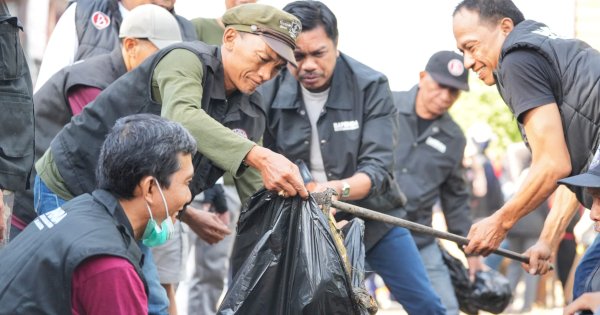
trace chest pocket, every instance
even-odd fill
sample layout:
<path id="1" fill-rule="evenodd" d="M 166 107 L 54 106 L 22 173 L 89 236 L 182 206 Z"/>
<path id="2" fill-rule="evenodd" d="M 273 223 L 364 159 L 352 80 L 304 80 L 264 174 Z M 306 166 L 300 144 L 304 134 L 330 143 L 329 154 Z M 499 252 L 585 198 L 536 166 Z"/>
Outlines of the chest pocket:
<path id="1" fill-rule="evenodd" d="M 0 80 L 13 80 L 23 76 L 23 68 L 24 64 L 23 55 L 20 49 L 20 41 L 18 35 L 17 19 L 13 17 L 5 20 L 0 20 Z"/>
<path id="2" fill-rule="evenodd" d="M 12 164 L 16 161 L 10 158 L 21 158 L 33 154 L 33 108 L 30 93 L 29 77 L 27 73 L 27 66 L 24 62 L 24 56 L 22 52 L 18 34 L 17 19 L 13 17 L 0 21 L 0 80 L 14 81 L 0 85 L 1 102 L 4 107 L 2 122 L 0 126 L 0 135 L 13 135 L 9 137 L 0 137 L 0 158 L 0 169 L 11 174 L 22 173 L 27 173 L 27 169 L 17 169 L 20 165 Z"/>

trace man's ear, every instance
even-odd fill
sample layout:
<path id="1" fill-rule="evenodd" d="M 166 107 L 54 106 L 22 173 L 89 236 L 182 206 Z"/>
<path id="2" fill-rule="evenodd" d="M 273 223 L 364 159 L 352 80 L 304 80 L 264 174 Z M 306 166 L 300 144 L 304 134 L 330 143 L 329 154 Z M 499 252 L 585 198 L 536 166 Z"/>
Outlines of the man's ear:
<path id="1" fill-rule="evenodd" d="M 223 45 L 224 49 L 231 51 L 234 47 L 236 38 L 239 36 L 239 32 L 233 28 L 229 27 L 228 26 L 225 30 L 223 37 Z"/>
<path id="2" fill-rule="evenodd" d="M 128 56 L 130 56 L 135 57 L 137 44 L 137 39 L 128 37 L 127 37 L 123 39 L 123 46 Z"/>
<path id="3" fill-rule="evenodd" d="M 423 79 L 424 79 L 427 74 L 427 72 L 425 71 L 420 71 L 419 74 L 419 81 L 418 86 L 421 87 L 421 83 Z"/>
<path id="4" fill-rule="evenodd" d="M 154 178 L 151 176 L 146 176 L 142 178 L 138 184 L 137 190 L 139 194 L 139 196 L 143 197 L 146 202 L 147 203 L 151 206 L 152 206 L 154 198 L 154 194 L 158 193 L 157 192 L 155 185 Z"/>
<path id="5" fill-rule="evenodd" d="M 509 18 L 503 18 L 500 22 L 500 27 L 502 32 L 506 35 L 507 35 L 513 30 L 514 26 L 514 22 Z"/>

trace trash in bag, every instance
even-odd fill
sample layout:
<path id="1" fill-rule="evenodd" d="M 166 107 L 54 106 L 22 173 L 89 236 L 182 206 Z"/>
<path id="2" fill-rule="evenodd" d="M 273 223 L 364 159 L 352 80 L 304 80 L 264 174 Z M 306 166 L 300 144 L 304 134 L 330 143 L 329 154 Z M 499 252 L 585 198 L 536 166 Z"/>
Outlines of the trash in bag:
<path id="1" fill-rule="evenodd" d="M 219 309 L 218 314 L 242 314 L 246 315 L 259 314 L 350 314 L 365 315 L 376 312 L 375 303 L 363 286 L 364 270 L 364 248 L 362 240 L 364 229 L 363 221 L 357 218 L 346 225 L 343 230 L 346 235 L 344 241 L 333 224 L 312 198 L 305 201 L 299 197 L 284 199 L 269 191 L 263 190 L 256 193 L 250 200 L 240 216 L 231 267 L 234 274 L 234 279 Z"/>
<path id="2" fill-rule="evenodd" d="M 477 271 L 474 283 L 470 281 L 468 271 L 460 260 L 451 255 L 444 249 L 440 247 L 444 261 L 448 268 L 459 305 L 460 310 L 465 313 L 471 315 L 475 315 L 480 310 L 496 314 L 501 313 L 508 305 L 512 298 L 512 293 L 508 279 L 498 272 L 492 269 L 485 271 Z"/>

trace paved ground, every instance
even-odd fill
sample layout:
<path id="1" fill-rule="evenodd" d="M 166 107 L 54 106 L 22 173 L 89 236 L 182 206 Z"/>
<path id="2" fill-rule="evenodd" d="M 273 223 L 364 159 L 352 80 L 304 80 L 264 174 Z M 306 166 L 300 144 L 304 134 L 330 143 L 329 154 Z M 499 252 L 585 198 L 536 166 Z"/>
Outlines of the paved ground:
<path id="1" fill-rule="evenodd" d="M 501 314 L 512 314 L 533 315 L 559 315 L 563 314 L 562 312 L 562 308 L 543 309 L 539 308 L 534 308 L 531 312 L 527 313 L 513 313 L 505 312 Z M 391 308 L 379 311 L 376 315 L 395 315 L 406 314 L 401 307 L 396 306 Z M 485 313 L 481 312 L 480 315 L 488 314 L 490 313 Z"/>
<path id="2" fill-rule="evenodd" d="M 550 306 L 544 307 L 536 304 L 531 311 L 522 313 L 514 311 L 511 311 L 511 305 L 502 314 L 511 314 L 534 315 L 562 315 L 563 311 L 561 306 L 563 305 L 562 290 L 558 282 L 554 282 L 554 290 L 548 290 L 546 296 L 546 303 Z M 402 315 L 407 314 L 398 303 L 385 301 L 380 301 L 380 309 L 377 315 Z M 524 290 L 524 286 L 521 282 L 517 287 L 513 304 L 516 309 L 520 309 L 523 302 L 521 297 Z M 484 312 L 480 312 L 480 315 L 490 315 L 490 313 Z M 552 281 L 548 281 L 548 286 L 553 286 L 549 283 Z"/>

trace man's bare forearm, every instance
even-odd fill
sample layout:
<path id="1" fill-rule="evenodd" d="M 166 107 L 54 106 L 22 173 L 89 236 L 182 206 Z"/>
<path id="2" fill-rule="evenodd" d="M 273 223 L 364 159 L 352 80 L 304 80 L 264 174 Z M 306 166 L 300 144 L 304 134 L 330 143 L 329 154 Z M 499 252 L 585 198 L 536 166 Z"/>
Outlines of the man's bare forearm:
<path id="1" fill-rule="evenodd" d="M 564 186 L 560 186 L 556 191 L 554 198 L 553 207 L 545 221 L 543 229 L 540 235 L 540 240 L 549 246 L 555 252 L 565 231 L 569 223 L 578 209 L 580 204 L 576 197 L 576 195 Z"/>
<path id="2" fill-rule="evenodd" d="M 552 165 L 546 165 L 542 165 L 532 166 L 528 174 L 520 188 L 515 194 L 515 196 L 511 199 L 498 211 L 498 215 L 503 223 L 503 227 L 507 230 L 510 230 L 518 220 L 525 216 L 542 204 L 557 188 L 557 180 L 565 177 L 566 170 L 557 169 Z"/>

